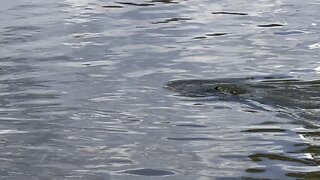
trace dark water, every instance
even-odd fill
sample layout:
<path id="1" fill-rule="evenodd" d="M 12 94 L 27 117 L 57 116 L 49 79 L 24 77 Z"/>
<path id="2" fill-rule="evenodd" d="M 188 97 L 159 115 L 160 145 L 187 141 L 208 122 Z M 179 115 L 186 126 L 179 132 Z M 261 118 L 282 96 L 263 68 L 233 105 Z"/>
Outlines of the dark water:
<path id="1" fill-rule="evenodd" d="M 57 0 L 2 1 L 0 10 L 0 178 L 5 179 L 117 179 L 121 180 L 162 179 L 189 180 L 230 179 L 290 179 L 305 178 L 316 179 L 320 177 L 319 144 L 319 101 L 320 75 L 313 69 L 319 66 L 320 52 L 320 14 L 320 4 L 319 0 L 301 1 L 270 0 L 266 1 L 231 1 L 227 0 L 191 1 L 152 0 L 146 1 Z M 163 88 L 167 82 L 177 82 L 183 84 L 170 89 Z M 205 89 L 218 82 L 217 92 Z M 248 77 L 257 77 L 255 80 L 240 80 Z M 258 77 L 271 77 L 275 79 L 262 79 Z M 200 96 L 190 96 L 190 88 L 192 93 Z"/>

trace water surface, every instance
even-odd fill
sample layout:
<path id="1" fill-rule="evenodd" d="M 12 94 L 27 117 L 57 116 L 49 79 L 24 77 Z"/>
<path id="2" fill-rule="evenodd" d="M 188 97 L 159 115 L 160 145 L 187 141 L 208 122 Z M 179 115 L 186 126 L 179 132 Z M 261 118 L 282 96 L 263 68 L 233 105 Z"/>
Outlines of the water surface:
<path id="1" fill-rule="evenodd" d="M 319 36 L 320 28 L 319 1 L 288 1 L 284 0 L 250 1 L 209 0 L 205 1 L 154 0 L 144 1 L 61 0 L 55 1 L 27 0 L 23 1 L 14 0 L 1 3 L 0 12 L 0 150 L 0 178 L 5 179 L 148 179 L 236 179 L 246 178 L 291 179 L 311 177 L 319 178 L 319 138 L 318 81 L 320 77 L 314 69 L 319 65 Z M 275 88 L 257 87 L 260 82 L 249 84 L 251 88 L 259 90 L 250 97 L 236 98 L 224 93 L 216 95 L 200 97 L 191 97 L 163 88 L 165 84 L 172 81 L 229 79 L 253 77 L 280 77 L 285 77 L 280 84 L 272 82 L 267 85 Z M 291 79 L 298 80 L 288 85 L 282 82 Z"/>

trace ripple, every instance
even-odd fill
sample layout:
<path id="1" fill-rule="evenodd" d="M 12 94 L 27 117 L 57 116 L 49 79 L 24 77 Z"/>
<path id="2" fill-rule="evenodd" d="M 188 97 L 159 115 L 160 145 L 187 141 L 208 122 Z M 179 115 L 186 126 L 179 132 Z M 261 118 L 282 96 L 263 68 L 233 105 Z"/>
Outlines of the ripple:
<path id="1" fill-rule="evenodd" d="M 320 131 L 307 131 L 305 132 L 299 132 L 297 133 L 302 134 L 306 137 L 320 137 Z"/>
<path id="2" fill-rule="evenodd" d="M 179 138 L 169 137 L 166 139 L 176 141 L 210 141 L 214 140 L 213 138 L 201 137 L 187 137 Z"/>
<path id="3" fill-rule="evenodd" d="M 309 49 L 319 49 L 320 47 L 320 43 L 317 43 L 309 45 Z"/>
<path id="4" fill-rule="evenodd" d="M 209 37 L 217 37 L 226 35 L 229 33 L 208 33 L 203 36 L 199 36 L 192 38 L 195 39 L 205 39 Z"/>
<path id="5" fill-rule="evenodd" d="M 223 36 L 229 34 L 227 33 L 207 33 L 206 36 Z"/>
<path id="6" fill-rule="evenodd" d="M 271 24 L 263 24 L 257 26 L 259 27 L 281 27 L 285 25 L 273 23 Z"/>
<path id="7" fill-rule="evenodd" d="M 29 25 L 27 26 L 8 26 L 3 28 L 4 30 L 4 35 L 9 35 L 10 33 L 10 35 L 18 33 L 31 32 L 41 32 L 41 28 L 37 26 Z"/>
<path id="8" fill-rule="evenodd" d="M 234 15 L 245 16 L 249 14 L 245 13 L 233 12 L 220 11 L 216 11 L 218 12 L 213 12 L 210 14 L 223 15 Z"/>
<path id="9" fill-rule="evenodd" d="M 241 3 L 230 1 L 148 0 L 118 0 L 112 1 L 90 0 L 29 1 L 2 1 L 1 14 L 0 44 L 2 43 L 0 59 L 0 136 L 0 173 L 4 179 L 124 179 L 180 179 L 236 179 L 249 175 L 248 179 L 277 179 L 316 177 L 319 164 L 319 137 L 317 128 L 305 127 L 305 120 L 319 124 L 320 107 L 319 82 L 310 80 L 320 78 L 313 70 L 318 65 L 318 10 L 314 3 L 292 1 L 284 3 L 280 1 L 253 1 Z M 175 93 L 161 88 L 163 83 L 171 79 L 197 79 L 198 84 L 174 84 Z M 294 81 L 281 81 L 275 74 L 280 73 L 286 75 L 292 72 L 294 77 L 285 77 L 281 80 L 298 79 Z M 199 86 L 208 87 L 199 93 Z M 306 33 L 295 34 L 290 31 L 302 31 Z M 256 77 L 270 74 L 270 77 L 256 78 Z M 284 31 L 284 35 L 273 34 Z M 240 87 L 246 90 L 243 94 Z"/>
<path id="10" fill-rule="evenodd" d="M 192 18 L 182 17 L 177 17 L 173 18 L 169 18 L 163 21 L 160 21 L 152 23 L 153 24 L 166 24 L 172 22 L 185 21 L 192 20 Z"/>
<path id="11" fill-rule="evenodd" d="M 101 7 L 106 8 L 112 8 L 110 9 L 115 8 L 123 8 L 123 6 L 117 6 L 115 5 L 111 6 L 113 5 L 107 6 L 109 5 L 105 5 Z"/>
<path id="12" fill-rule="evenodd" d="M 279 132 L 283 132 L 287 131 L 285 129 L 269 128 L 258 128 L 260 129 L 256 128 L 258 129 L 250 129 L 241 131 L 241 132 L 252 133 L 274 133 Z"/>
<path id="13" fill-rule="evenodd" d="M 152 169 L 135 169 L 133 170 L 129 170 L 123 171 L 123 173 L 134 174 L 132 175 L 148 176 L 165 176 L 174 175 L 175 173 L 171 171 L 164 170 Z"/>
<path id="14" fill-rule="evenodd" d="M 291 177 L 297 178 L 300 179 L 319 179 L 320 175 L 320 172 L 290 172 L 292 173 L 287 173 L 286 176 Z"/>
<path id="15" fill-rule="evenodd" d="M 265 121 L 263 122 L 255 124 L 258 125 L 272 125 L 281 124 L 281 122 L 275 121 Z"/>
<path id="16" fill-rule="evenodd" d="M 267 171 L 265 169 L 259 168 L 249 168 L 245 170 L 246 172 L 251 173 L 261 173 Z"/>
<path id="17" fill-rule="evenodd" d="M 302 34 L 306 33 L 306 32 L 298 30 L 293 30 L 291 31 L 281 31 L 273 33 L 276 35 L 281 35 L 285 36 L 290 35 L 295 35 Z"/>
<path id="18" fill-rule="evenodd" d="M 81 68 L 97 66 L 111 66 L 116 64 L 117 62 L 106 60 L 97 60 L 95 61 L 89 61 L 85 62 L 81 61 L 67 62 L 59 62 L 55 64 L 55 66 L 68 67 Z"/>
<path id="19" fill-rule="evenodd" d="M 24 131 L 16 130 L 9 129 L 5 130 L 0 130 L 0 135 L 7 134 L 17 134 L 24 133 L 28 133 L 28 131 Z"/>
<path id="20" fill-rule="evenodd" d="M 316 163 L 311 159 L 303 159 L 286 156 L 282 154 L 276 154 L 258 153 L 256 154 L 250 155 L 249 158 L 253 161 L 263 161 L 264 159 L 273 160 L 281 161 L 286 162 L 293 162 L 302 164 L 307 165 L 316 165 Z"/>
<path id="21" fill-rule="evenodd" d="M 153 6 L 156 4 L 148 3 L 140 3 L 126 2 L 116 2 L 116 3 L 125 5 L 138 6 L 146 7 L 149 6 Z"/>
<path id="22" fill-rule="evenodd" d="M 178 124 L 175 126 L 182 127 L 197 128 L 203 128 L 208 127 L 204 125 L 194 124 Z"/>
<path id="23" fill-rule="evenodd" d="M 179 2 L 171 0 L 152 0 L 149 2 L 157 2 L 166 3 L 167 4 L 172 3 L 176 4 L 179 3 Z"/>

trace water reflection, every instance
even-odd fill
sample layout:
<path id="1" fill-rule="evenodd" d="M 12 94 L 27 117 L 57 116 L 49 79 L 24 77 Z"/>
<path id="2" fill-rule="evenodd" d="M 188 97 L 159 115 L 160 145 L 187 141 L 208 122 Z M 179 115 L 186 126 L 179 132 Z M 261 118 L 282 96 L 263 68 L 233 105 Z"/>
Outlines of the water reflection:
<path id="1" fill-rule="evenodd" d="M 92 0 L 64 0 L 64 2 L 60 5 L 62 6 L 61 11 L 65 12 L 70 13 L 70 17 L 69 15 L 65 20 L 67 23 L 85 23 L 97 20 L 98 17 L 95 15 L 97 15 L 104 12 L 104 10 L 101 6 L 99 2 L 100 1 Z"/>
<path id="2" fill-rule="evenodd" d="M 72 0 L 48 1 L 5 1 L 1 7 L 0 42 L 2 46 L 0 58 L 0 110 L 1 162 L 0 175 L 6 179 L 149 179 L 167 178 L 180 180 L 189 179 L 281 178 L 317 176 L 318 166 L 318 101 L 317 96 L 318 78 L 313 70 L 318 64 L 318 10 L 313 1 L 309 3 L 299 1 L 285 2 L 277 0 L 236 3 L 232 1 L 174 1 L 168 0 L 126 1 Z M 223 78 L 231 80 L 214 88 L 216 93 L 212 96 L 212 88 L 204 88 L 201 83 L 213 81 L 196 81 L 197 86 L 191 83 L 181 97 L 162 88 L 163 83 L 171 79 L 210 79 Z M 292 76 L 300 81 L 276 81 L 272 79 L 243 80 L 230 78 L 279 73 Z M 173 86 L 185 88 L 184 80 L 181 85 Z"/>
<path id="3" fill-rule="evenodd" d="M 300 178 L 316 178 L 319 174 L 319 153 L 318 149 L 319 119 L 319 96 L 318 87 L 320 86 L 318 80 L 312 81 L 303 81 L 291 79 L 277 79 L 277 77 L 252 77 L 250 78 L 219 79 L 215 80 L 179 80 L 171 81 L 166 84 L 166 88 L 178 92 L 180 96 L 187 97 L 189 101 L 200 101 L 206 103 L 213 101 L 222 102 L 228 101 L 240 103 L 250 106 L 250 111 L 244 111 L 249 112 L 259 113 L 259 111 L 274 111 L 281 114 L 287 114 L 289 119 L 294 119 L 295 123 L 300 123 L 311 130 L 305 132 L 297 129 L 295 133 L 299 135 L 309 143 L 293 145 L 299 148 L 299 150 L 287 150 L 283 153 L 255 153 L 248 156 L 251 161 L 252 161 L 265 168 L 257 167 L 245 169 L 247 173 L 253 174 L 253 178 L 257 174 L 262 174 L 277 171 L 271 167 L 283 162 L 290 163 L 290 167 L 285 167 L 286 176 Z M 285 129 L 278 127 L 277 122 L 273 123 L 269 123 L 258 124 L 254 127 L 249 127 L 241 131 L 243 133 L 252 133 L 256 135 L 271 135 L 276 137 L 286 134 L 295 134 Z M 252 100 L 259 103 L 252 103 Z M 273 108 L 266 108 L 266 105 Z M 293 147 L 289 149 L 297 149 Z M 302 167 L 298 166 L 302 163 Z"/>

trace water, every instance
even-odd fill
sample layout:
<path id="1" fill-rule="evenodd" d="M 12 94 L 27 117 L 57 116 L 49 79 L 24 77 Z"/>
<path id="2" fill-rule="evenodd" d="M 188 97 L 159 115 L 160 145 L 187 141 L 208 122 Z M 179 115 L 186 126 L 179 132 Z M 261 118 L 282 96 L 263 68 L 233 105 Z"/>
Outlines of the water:
<path id="1" fill-rule="evenodd" d="M 317 84 L 313 85 L 320 77 L 314 69 L 319 66 L 320 52 L 319 44 L 320 4 L 319 0 L 301 1 L 272 0 L 266 1 L 187 1 L 155 0 L 151 1 L 53 0 L 14 0 L 2 2 L 0 9 L 0 123 L 0 179 L 140 179 L 216 179 L 261 178 L 276 179 L 319 178 L 319 124 L 316 107 L 309 108 L 285 101 L 278 106 L 271 102 L 281 102 L 279 98 L 271 98 L 276 94 L 290 100 L 291 95 L 300 102 L 303 97 L 293 93 L 287 93 L 288 87 L 280 83 L 276 91 L 265 91 L 259 88 L 257 95 L 249 98 L 225 100 L 218 95 L 209 97 L 186 97 L 164 88 L 164 84 L 172 80 L 262 77 L 287 77 L 298 80 L 299 84 L 294 84 L 288 89 L 305 95 L 309 104 L 318 104 Z"/>

